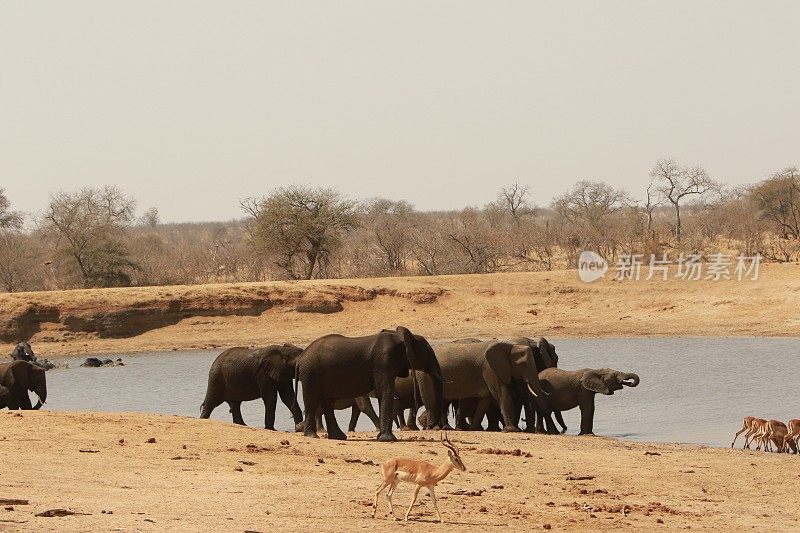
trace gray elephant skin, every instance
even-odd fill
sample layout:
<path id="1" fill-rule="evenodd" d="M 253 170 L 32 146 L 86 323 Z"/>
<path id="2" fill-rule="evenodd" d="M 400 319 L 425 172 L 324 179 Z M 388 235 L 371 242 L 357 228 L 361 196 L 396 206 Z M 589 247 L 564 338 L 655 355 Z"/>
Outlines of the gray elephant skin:
<path id="1" fill-rule="evenodd" d="M 512 394 L 515 404 L 515 414 L 517 421 L 523 409 L 525 410 L 526 432 L 545 432 L 546 428 L 542 424 L 545 414 L 538 412 L 535 400 L 524 385 L 517 380 L 512 390 Z M 537 374 L 547 368 L 557 367 L 559 359 L 553 344 L 543 337 L 535 339 L 524 337 L 517 337 L 509 339 L 502 339 L 503 342 L 531 347 L 534 358 Z M 456 418 L 456 428 L 461 429 L 469 429 L 473 424 L 468 424 L 466 418 L 472 420 L 478 402 L 477 398 L 466 400 L 459 400 Z M 499 406 L 496 402 L 492 402 L 486 413 L 487 419 L 487 431 L 501 431 L 503 419 Z M 555 411 L 553 415 L 562 427 L 562 433 L 567 429 L 559 412 Z M 476 342 L 471 339 L 461 339 L 453 342 Z M 481 425 L 482 420 L 476 420 L 473 425 Z"/>
<path id="2" fill-rule="evenodd" d="M 493 401 L 499 405 L 504 420 L 503 431 L 518 431 L 516 411 L 513 396 L 515 388 L 522 387 L 533 396 L 537 408 L 547 415 L 545 419 L 548 425 L 548 431 L 556 432 L 549 415 L 550 409 L 540 385 L 532 349 L 528 346 L 498 341 L 485 341 L 487 342 L 444 343 L 436 345 L 435 352 L 442 370 L 442 375 L 445 381 L 444 390 L 445 402 L 474 398 L 478 398 L 470 429 L 475 430 L 480 429 L 480 422 Z M 430 380 L 424 375 L 419 382 L 420 390 L 424 403 L 431 393 Z M 441 423 L 445 424 L 446 420 L 442 419 Z"/>
<path id="3" fill-rule="evenodd" d="M 406 328 L 401 326 L 394 330 L 384 330 L 374 335 L 359 337 L 347 337 L 340 335 L 327 335 L 316 340 L 307 347 L 297 363 L 297 376 L 302 385 L 305 411 L 304 434 L 309 437 L 317 437 L 316 412 L 322 407 L 329 438 L 343 440 L 347 438 L 339 427 L 334 416 L 334 401 L 361 397 L 374 390 L 380 406 L 378 441 L 395 441 L 392 426 L 396 377 L 407 377 L 411 370 L 419 370 L 418 374 L 430 377 L 432 391 L 425 406 L 438 415 L 432 422 L 437 423 L 442 403 L 442 384 L 441 371 L 434 352 L 427 340 L 423 336 L 413 334 Z"/>
<path id="4" fill-rule="evenodd" d="M 271 345 L 261 348 L 234 347 L 223 352 L 215 359 L 210 368 L 206 395 L 202 405 L 200 418 L 208 419 L 215 407 L 226 401 L 230 407 L 234 423 L 245 425 L 241 412 L 241 402 L 262 398 L 265 408 L 264 425 L 266 429 L 274 430 L 275 415 L 278 395 L 291 412 L 296 425 L 302 421 L 302 413 L 295 399 L 292 383 L 296 362 L 303 350 L 297 346 L 287 344 L 283 345 Z"/>
<path id="5" fill-rule="evenodd" d="M 581 412 L 580 435 L 592 435 L 596 394 L 612 395 L 624 387 L 635 387 L 639 385 L 640 379 L 636 373 L 626 373 L 607 368 L 595 369 L 566 370 L 555 368 L 543 370 L 539 375 L 542 387 L 548 394 L 548 402 L 554 411 L 566 411 L 579 406 Z"/>
<path id="6" fill-rule="evenodd" d="M 15 361 L 0 364 L 0 384 L 8 390 L 6 405 L 11 410 L 20 409 L 27 410 L 38 409 L 45 403 L 47 396 L 46 378 L 44 369 L 28 361 Z M 28 391 L 34 392 L 38 398 L 38 403 L 33 407 L 30 401 Z"/>

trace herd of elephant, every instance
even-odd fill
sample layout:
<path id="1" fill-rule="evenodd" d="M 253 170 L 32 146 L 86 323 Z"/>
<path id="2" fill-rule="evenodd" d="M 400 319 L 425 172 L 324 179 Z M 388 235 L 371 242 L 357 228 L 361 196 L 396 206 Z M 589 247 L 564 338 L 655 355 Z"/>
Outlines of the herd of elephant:
<path id="1" fill-rule="evenodd" d="M 394 441 L 393 428 L 416 429 L 418 422 L 425 429 L 450 428 L 449 412 L 453 409 L 455 429 L 480 431 L 486 418 L 489 430 L 520 431 L 521 419 L 525 422 L 524 430 L 558 434 L 553 415 L 565 432 L 567 430 L 560 412 L 579 407 L 581 412 L 580 435 L 592 435 L 596 393 L 610 395 L 626 386 L 635 387 L 640 383 L 639 375 L 608 369 L 563 370 L 559 368 L 555 347 L 544 338 L 532 339 L 526 337 L 485 341 L 469 338 L 431 345 L 426 339 L 403 326 L 362 337 L 350 337 L 334 334 L 321 337 L 303 349 L 288 343 L 260 348 L 231 348 L 219 355 L 211 365 L 201 418 L 208 418 L 216 407 L 227 401 L 235 423 L 242 424 L 241 402 L 262 398 L 265 408 L 264 428 L 273 429 L 278 395 L 294 417 L 295 430 L 315 438 L 323 417 L 328 438 L 345 440 L 346 436 L 337 423 L 334 413 L 336 409 L 352 408 L 349 430 L 353 431 L 362 411 L 375 423 L 379 441 Z M 302 385 L 303 412 L 299 407 L 298 382 Z M 379 413 L 374 412 L 370 397 L 378 398 Z M 416 418 L 421 405 L 426 409 Z"/>

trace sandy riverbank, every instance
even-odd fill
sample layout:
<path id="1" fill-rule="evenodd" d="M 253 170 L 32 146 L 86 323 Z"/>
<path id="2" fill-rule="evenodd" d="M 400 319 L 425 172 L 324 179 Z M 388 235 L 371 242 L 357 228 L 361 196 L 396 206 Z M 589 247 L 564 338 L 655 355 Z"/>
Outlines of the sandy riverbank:
<path id="1" fill-rule="evenodd" d="M 0 338 L 6 351 L 20 338 L 30 338 L 39 354 L 50 356 L 104 352 L 117 353 L 156 350 L 211 348 L 239 345 L 260 345 L 275 341 L 305 343 L 330 331 L 359 336 L 401 323 L 430 338 L 451 338 L 461 336 L 545 335 L 549 337 L 636 336 L 799 336 L 800 332 L 800 266 L 793 264 L 763 264 L 759 281 L 612 281 L 611 276 L 591 284 L 580 282 L 575 271 L 294 282 L 285 282 L 83 290 L 33 293 L 0 294 Z"/>
<path id="2" fill-rule="evenodd" d="M 370 519 L 372 492 L 379 482 L 377 463 L 396 455 L 438 462 L 445 457 L 440 443 L 411 440 L 390 444 L 377 444 L 370 434 L 357 434 L 346 442 L 308 439 L 295 434 L 270 432 L 221 422 L 164 416 L 57 412 L 0 412 L 0 418 L 0 453 L 15 460 L 7 463 L 0 476 L 0 497 L 28 500 L 28 505 L 12 504 L 13 510 L 0 510 L 0 529 L 26 531 L 262 531 L 451 530 L 483 532 L 490 529 L 563 530 L 577 531 L 644 530 L 796 530 L 800 527 L 794 495 L 800 478 L 797 456 L 677 445 L 631 443 L 599 437 L 554 436 L 453 432 L 450 437 L 460 446 L 468 472 L 453 472 L 437 489 L 440 509 L 448 524 L 435 525 L 433 509 L 426 494 L 411 515 L 415 520 L 406 524 L 389 522 L 387 502 L 381 500 L 377 519 Z M 402 513 L 410 500 L 410 488 L 405 485 L 395 495 L 396 513 Z M 35 517 L 37 513 L 62 507 L 81 514 L 57 518 Z M 435 432 L 398 433 L 401 439 L 438 438 Z M 487 449 L 520 450 L 520 455 L 486 453 Z M 576 481 L 566 480 L 569 474 L 594 478 Z M 584 502 L 594 510 L 583 510 Z"/>

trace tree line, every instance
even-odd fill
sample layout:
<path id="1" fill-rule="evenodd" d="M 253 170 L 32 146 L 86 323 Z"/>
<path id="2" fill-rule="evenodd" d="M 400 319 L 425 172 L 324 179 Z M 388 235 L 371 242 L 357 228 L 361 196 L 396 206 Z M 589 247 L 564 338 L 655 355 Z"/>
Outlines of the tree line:
<path id="1" fill-rule="evenodd" d="M 418 212 L 408 201 L 379 198 L 355 201 L 332 189 L 293 185 L 240 201 L 243 218 L 227 222 L 163 224 L 155 207 L 137 215 L 136 202 L 117 187 L 88 188 L 53 194 L 44 212 L 30 218 L 15 210 L 0 188 L 0 290 L 11 291 L 255 281 L 278 279 L 348 278 L 405 275 L 430 275 L 574 268 L 581 250 L 594 250 L 613 263 L 622 252 L 642 254 L 724 252 L 751 255 L 759 253 L 768 261 L 800 261 L 800 170 L 791 166 L 747 187 L 727 187 L 710 177 L 703 168 L 683 165 L 671 159 L 657 160 L 637 201 L 629 192 L 592 179 L 580 181 L 547 205 L 539 206 L 530 187 L 519 182 L 500 189 L 496 197 L 481 207 L 467 207 L 458 211 Z"/>

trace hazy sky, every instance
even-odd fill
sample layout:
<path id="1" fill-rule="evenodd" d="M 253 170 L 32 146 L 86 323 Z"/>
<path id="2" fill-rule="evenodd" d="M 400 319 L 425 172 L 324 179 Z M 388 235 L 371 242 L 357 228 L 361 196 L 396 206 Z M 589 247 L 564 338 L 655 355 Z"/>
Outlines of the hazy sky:
<path id="1" fill-rule="evenodd" d="M 53 191 L 115 183 L 137 199 L 140 210 L 155 205 L 165 221 L 229 219 L 242 216 L 237 201 L 292 182 L 335 187 L 354 198 L 381 197 L 409 200 L 421 209 L 447 209 L 487 203 L 501 185 L 517 181 L 531 185 L 537 205 L 545 205 L 579 179 L 601 179 L 640 196 L 654 161 L 662 156 L 704 166 L 713 177 L 734 184 L 747 183 L 800 161 L 800 2 L 669 1 L 587 2 L 364 2 L 40 1 L 0 2 L 0 182 L 15 208 L 37 213 Z"/>

